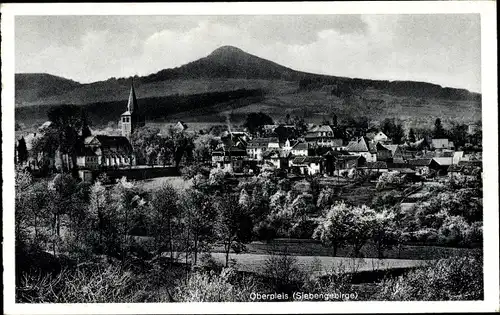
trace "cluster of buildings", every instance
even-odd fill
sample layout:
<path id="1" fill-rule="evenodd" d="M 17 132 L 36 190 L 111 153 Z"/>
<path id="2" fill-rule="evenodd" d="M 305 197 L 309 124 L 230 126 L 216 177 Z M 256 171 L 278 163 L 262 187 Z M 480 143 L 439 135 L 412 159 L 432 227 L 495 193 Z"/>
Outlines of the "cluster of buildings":
<path id="1" fill-rule="evenodd" d="M 266 165 L 288 172 L 301 175 L 343 175 L 352 170 L 381 173 L 393 170 L 416 175 L 427 175 L 434 172 L 439 175 L 452 174 L 458 172 L 467 173 L 473 169 L 466 165 L 481 166 L 481 152 L 467 152 L 455 150 L 453 142 L 446 139 L 421 139 L 413 143 L 393 144 L 390 138 L 380 130 L 364 133 L 364 135 L 348 137 L 335 130 L 335 127 L 328 125 L 310 125 L 306 134 L 296 139 L 288 139 L 281 141 L 272 132 L 272 128 L 266 126 L 268 137 L 260 137 L 252 138 L 249 134 L 242 131 L 228 132 L 221 137 L 222 144 L 217 150 L 213 151 L 212 160 L 213 167 L 239 172 L 255 171 L 259 167 Z"/>
<path id="2" fill-rule="evenodd" d="M 134 131 L 145 124 L 144 120 L 140 114 L 134 87 L 132 84 L 130 91 L 126 111 L 121 115 L 119 123 L 121 135 L 107 135 L 101 134 L 84 136 L 82 131 L 77 141 L 76 164 L 83 172 L 90 171 L 102 168 L 116 168 L 136 165 L 136 157 L 130 141 L 130 137 Z M 61 154 L 58 147 L 53 158 L 46 152 L 40 152 L 39 156 L 30 158 L 27 162 L 28 166 L 34 169 L 39 169 L 43 167 L 53 168 L 64 167 L 68 169 L 72 168 L 75 162 L 69 154 Z M 27 146 L 27 150 L 31 151 L 33 144 L 54 124 L 47 120 L 36 132 L 26 135 L 23 139 Z"/>
<path id="3" fill-rule="evenodd" d="M 390 138 L 380 130 L 371 130 L 367 132 L 358 128 L 348 128 L 341 132 L 334 126 L 325 125 L 309 125 L 307 131 L 300 136 L 281 139 L 277 136 L 279 130 L 287 130 L 292 135 L 298 135 L 295 125 L 263 125 L 263 136 L 255 137 L 244 131 L 225 131 L 221 137 L 221 145 L 212 152 L 212 167 L 230 170 L 236 173 L 257 171 L 261 167 L 265 165 L 294 174 L 303 175 L 343 175 L 353 170 L 380 173 L 396 169 L 402 172 L 425 176 L 433 171 L 440 174 L 470 173 L 473 168 L 481 167 L 481 152 L 472 152 L 456 151 L 453 142 L 446 139 L 419 140 L 414 143 L 393 144 Z M 119 123 L 121 135 L 106 135 L 100 134 L 83 136 L 83 130 L 78 140 L 76 161 L 67 154 L 56 152 L 55 157 L 48 157 L 45 152 L 27 162 L 34 168 L 40 168 L 40 161 L 51 168 L 63 165 L 70 170 L 75 162 L 82 172 L 106 168 L 119 168 L 137 165 L 136 156 L 130 141 L 131 136 L 137 128 L 144 126 L 145 122 L 140 113 L 133 84 L 131 85 L 126 111 L 121 115 Z M 41 126 L 38 133 L 29 134 L 24 140 L 29 150 L 34 141 L 53 124 L 49 121 Z M 179 121 L 173 128 L 182 132 L 188 127 Z"/>

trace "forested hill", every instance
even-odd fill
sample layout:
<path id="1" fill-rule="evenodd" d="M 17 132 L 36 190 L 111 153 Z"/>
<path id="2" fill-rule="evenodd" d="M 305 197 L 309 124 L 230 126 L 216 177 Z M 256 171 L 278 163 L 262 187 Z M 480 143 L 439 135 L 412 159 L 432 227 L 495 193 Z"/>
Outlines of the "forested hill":
<path id="1" fill-rule="evenodd" d="M 424 82 L 371 80 L 322 75 L 297 71 L 268 60 L 249 54 L 238 48 L 230 46 L 224 46 L 217 49 L 207 56 L 176 68 L 162 70 L 156 73 L 141 77 L 135 77 L 134 81 L 142 93 L 138 97 L 160 97 L 172 94 L 193 94 L 253 88 L 270 88 L 274 92 L 279 92 L 279 88 L 273 88 L 281 82 L 297 82 L 301 89 L 319 89 L 325 86 L 333 86 L 334 90 L 340 86 L 342 90 L 355 91 L 367 89 L 374 89 L 398 96 L 437 98 L 452 100 L 465 100 L 480 101 L 480 94 L 461 89 L 449 88 L 444 88 L 438 85 Z M 67 103 L 78 104 L 125 100 L 128 95 L 127 91 L 131 82 L 131 78 L 110 79 L 88 84 L 83 84 L 70 80 L 44 73 L 25 73 L 16 75 L 16 106 L 43 105 L 50 105 Z"/>

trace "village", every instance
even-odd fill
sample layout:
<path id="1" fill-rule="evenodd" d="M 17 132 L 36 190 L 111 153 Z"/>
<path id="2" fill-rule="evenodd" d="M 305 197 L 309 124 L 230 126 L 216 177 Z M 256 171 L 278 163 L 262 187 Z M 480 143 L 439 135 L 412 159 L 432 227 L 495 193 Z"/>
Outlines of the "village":
<path id="1" fill-rule="evenodd" d="M 413 181 L 420 181 L 438 176 L 452 176 L 456 174 L 474 177 L 482 165 L 482 146 L 477 140 L 478 124 L 469 124 L 463 136 L 466 143 L 457 148 L 452 140 L 444 137 L 438 138 L 428 135 L 418 139 L 411 131 L 396 143 L 377 126 L 339 126 L 334 115 L 334 123 L 315 124 L 299 121 L 303 125 L 291 124 L 288 119 L 288 124 L 258 124 L 251 133 L 245 126 L 235 130 L 229 126 L 211 138 L 209 149 L 210 160 L 202 159 L 202 164 L 239 176 L 248 176 L 259 173 L 262 167 L 270 167 L 290 177 L 319 176 L 330 177 L 353 178 L 359 175 L 379 175 L 385 172 L 395 171 L 405 175 Z M 31 150 L 35 140 L 40 139 L 54 122 L 48 121 L 41 125 L 37 131 L 21 137 L 16 143 L 16 154 L 21 146 L 21 152 L 15 156 L 17 163 L 38 171 L 43 166 L 54 170 L 71 169 L 75 163 L 78 168 L 80 177 L 85 181 L 93 181 L 101 171 L 111 172 L 118 169 L 144 169 L 173 165 L 172 160 L 165 162 L 164 149 L 147 147 L 148 152 L 138 152 L 139 148 L 132 146 L 131 136 L 146 125 L 141 115 L 134 89 L 132 84 L 125 112 L 121 116 L 118 124 L 121 135 L 91 134 L 88 124 L 84 123 L 80 134 L 81 142 L 76 151 L 76 162 L 69 154 L 38 152 L 34 155 L 22 152 Z M 170 127 L 170 132 L 193 139 L 204 133 L 189 130 L 188 124 L 180 121 Z M 171 169 L 165 172 L 157 171 L 143 176 L 155 177 L 164 174 L 178 174 Z M 137 154 L 154 156 L 147 159 L 137 159 Z"/>

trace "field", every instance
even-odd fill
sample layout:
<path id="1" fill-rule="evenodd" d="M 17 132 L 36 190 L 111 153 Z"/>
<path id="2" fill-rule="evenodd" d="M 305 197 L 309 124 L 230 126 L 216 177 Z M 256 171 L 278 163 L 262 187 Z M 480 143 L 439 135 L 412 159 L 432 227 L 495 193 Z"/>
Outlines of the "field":
<path id="1" fill-rule="evenodd" d="M 356 272 L 380 270 L 399 268 L 408 268 L 422 266 L 427 261 L 421 260 L 383 259 L 369 258 L 366 259 L 360 258 L 336 257 L 322 256 L 296 256 L 298 267 L 305 271 L 311 271 L 311 275 L 323 275 L 340 270 L 344 270 L 348 272 Z M 230 254 L 230 260 L 234 259 L 236 268 L 241 271 L 252 272 L 262 274 L 269 256 L 261 254 Z M 218 261 L 225 263 L 225 255 L 222 253 L 211 253 L 212 257 Z"/>
<path id="2" fill-rule="evenodd" d="M 136 184 L 146 190 L 154 190 L 159 188 L 165 184 L 170 184 L 180 192 L 192 186 L 192 180 L 185 180 L 179 176 L 174 176 L 170 177 L 162 177 L 154 178 L 146 180 L 137 181 Z"/>
<path id="3" fill-rule="evenodd" d="M 319 241 L 314 240 L 296 239 L 277 239 L 271 242 L 266 243 L 255 241 L 247 245 L 247 254 L 251 254 L 260 255 L 267 254 L 272 251 L 285 251 L 296 256 L 326 256 L 333 257 L 333 249 L 322 245 Z M 425 246 L 403 245 L 399 248 L 394 248 L 390 250 L 386 250 L 384 254 L 385 258 L 393 259 L 412 260 L 426 260 L 444 258 L 455 256 L 461 256 L 470 253 L 471 250 L 466 248 L 459 248 L 432 246 Z M 377 253 L 375 246 L 368 242 L 361 251 L 365 258 L 377 258 Z M 349 257 L 352 249 L 348 246 L 337 250 L 337 257 Z M 215 247 L 214 251 L 223 252 L 223 247 Z"/>

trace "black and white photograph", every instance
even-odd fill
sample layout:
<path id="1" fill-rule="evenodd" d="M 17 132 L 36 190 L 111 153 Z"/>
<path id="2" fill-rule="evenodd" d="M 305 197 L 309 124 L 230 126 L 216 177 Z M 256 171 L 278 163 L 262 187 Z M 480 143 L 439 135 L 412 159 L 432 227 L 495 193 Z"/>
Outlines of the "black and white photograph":
<path id="1" fill-rule="evenodd" d="M 496 42 L 487 47 L 484 25 L 486 11 L 495 11 L 496 3 L 469 3 L 470 12 L 455 11 L 399 12 L 337 11 L 326 6 L 324 11 L 290 14 L 247 4 L 253 10 L 192 11 L 202 7 L 193 2 L 182 15 L 177 7 L 158 4 L 158 12 L 147 6 L 108 6 L 89 15 L 89 7 L 66 6 L 68 12 L 13 13 L 2 24 L 2 35 L 11 32 L 11 48 L 2 47 L 2 120 L 4 200 L 4 261 L 5 276 L 12 280 L 9 305 L 32 307 L 30 312 L 52 312 L 45 305 L 138 303 L 134 312 L 144 312 L 150 304 L 162 312 L 171 305 L 190 305 L 194 302 L 249 302 L 247 312 L 263 302 L 274 302 L 268 312 L 310 308 L 317 305 L 359 305 L 365 303 L 469 301 L 479 309 L 499 309 L 497 116 L 496 77 L 485 78 L 496 66 Z M 493 67 L 485 67 L 484 46 L 495 52 Z M 212 312 L 203 303 L 190 313 Z M 224 313 L 225 304 L 205 303 L 215 307 Z M 111 306 L 99 312 L 120 312 Z"/>

